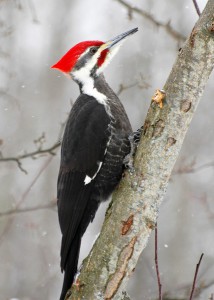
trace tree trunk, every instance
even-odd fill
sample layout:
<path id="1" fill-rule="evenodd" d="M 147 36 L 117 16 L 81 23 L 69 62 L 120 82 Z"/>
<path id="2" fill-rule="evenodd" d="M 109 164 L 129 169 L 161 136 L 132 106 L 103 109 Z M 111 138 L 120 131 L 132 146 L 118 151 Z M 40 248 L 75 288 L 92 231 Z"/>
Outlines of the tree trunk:
<path id="1" fill-rule="evenodd" d="M 76 284 L 72 288 L 72 294 L 67 299 L 85 299 L 89 300 L 100 299 L 124 299 L 122 291 L 126 289 L 127 282 L 136 265 L 140 255 L 147 244 L 150 235 L 155 226 L 159 208 L 165 194 L 166 190 L 173 167 L 181 149 L 184 138 L 214 65 L 214 0 L 209 0 L 200 18 L 194 27 L 191 34 L 180 51 L 164 88 L 166 95 L 162 107 L 152 100 L 145 122 L 142 137 L 136 153 L 133 172 L 127 171 L 120 183 L 118 188 L 114 193 L 112 202 L 107 212 L 101 233 L 89 255 L 85 260 Z"/>

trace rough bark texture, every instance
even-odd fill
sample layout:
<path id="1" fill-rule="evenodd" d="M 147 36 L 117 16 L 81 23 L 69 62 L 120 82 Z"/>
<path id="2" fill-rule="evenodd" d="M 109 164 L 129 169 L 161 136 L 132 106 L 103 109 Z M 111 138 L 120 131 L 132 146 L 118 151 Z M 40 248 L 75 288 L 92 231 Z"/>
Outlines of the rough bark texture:
<path id="1" fill-rule="evenodd" d="M 89 300 L 100 299 L 124 299 L 122 292 L 126 287 L 127 282 L 137 263 L 139 256 L 147 244 L 150 235 L 155 226 L 159 208 L 165 194 L 170 175 L 180 150 L 186 133 L 214 65 L 214 1 L 210 0 L 200 18 L 194 27 L 190 36 L 179 53 L 170 75 L 164 87 L 166 94 L 162 110 L 157 103 L 152 102 L 145 121 L 144 130 L 135 158 L 135 169 L 133 173 L 127 171 L 118 188 L 113 196 L 113 200 L 107 212 L 101 233 L 89 255 L 84 261 L 83 266 L 76 285 L 72 286 L 72 294 L 67 299 L 85 299 Z"/>

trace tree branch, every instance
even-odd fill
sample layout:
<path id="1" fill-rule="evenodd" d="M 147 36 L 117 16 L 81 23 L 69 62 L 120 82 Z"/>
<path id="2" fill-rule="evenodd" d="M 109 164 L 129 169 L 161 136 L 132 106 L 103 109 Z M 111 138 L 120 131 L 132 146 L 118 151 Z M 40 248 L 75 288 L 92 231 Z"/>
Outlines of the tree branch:
<path id="1" fill-rule="evenodd" d="M 21 160 L 28 158 L 31 158 L 36 159 L 37 156 L 41 156 L 47 154 L 54 155 L 56 154 L 55 151 L 61 144 L 61 142 L 55 142 L 51 147 L 43 149 L 40 149 L 40 148 L 34 151 L 22 154 L 23 155 L 19 155 L 16 157 L 4 157 L 1 152 L 0 155 L 0 162 L 16 162 L 20 170 L 26 174 L 27 174 L 27 171 L 23 168 Z"/>
<path id="2" fill-rule="evenodd" d="M 51 156 L 49 157 L 48 157 L 39 170 L 31 182 L 28 186 L 24 193 L 22 195 L 19 201 L 14 205 L 14 209 L 19 210 L 20 208 L 20 207 L 26 199 L 26 197 L 35 183 L 36 183 L 38 179 L 42 173 L 46 169 L 48 165 L 51 161 L 53 157 Z M 7 222 L 0 236 L 0 245 L 4 240 L 3 238 L 10 228 L 12 224 L 12 222 L 14 218 L 14 214 L 10 214 L 12 215 L 9 217 Z M 8 216 L 10 215 L 9 213 Z"/>
<path id="3" fill-rule="evenodd" d="M 193 3 L 195 7 L 196 11 L 199 17 L 201 14 L 197 1 L 198 0 L 193 0 Z"/>
<path id="4" fill-rule="evenodd" d="M 124 85 L 123 83 L 120 84 L 117 93 L 116 91 L 117 96 L 122 95 L 120 94 L 127 90 L 136 86 L 140 88 L 141 89 L 147 89 L 151 86 L 150 85 L 145 79 L 141 73 L 140 76 L 139 80 L 137 80 L 137 81 L 133 83 L 128 85 Z"/>
<path id="5" fill-rule="evenodd" d="M 181 50 L 164 87 L 166 95 L 162 109 L 153 101 L 150 106 L 144 125 L 144 131 L 136 154 L 133 172 L 127 171 L 114 194 L 103 225 L 101 234 L 95 243 L 88 257 L 84 260 L 78 280 L 78 285 L 73 284 L 72 293 L 67 299 L 97 299 L 114 300 L 121 299 L 122 293 L 126 286 L 127 282 L 135 267 L 141 253 L 146 246 L 150 235 L 155 226 L 159 209 L 165 193 L 172 170 L 181 148 L 183 141 L 204 89 L 214 65 L 214 0 L 209 0 L 205 8 L 188 39 Z"/>
<path id="6" fill-rule="evenodd" d="M 52 201 L 46 204 L 36 206 L 32 207 L 20 208 L 16 208 L 9 210 L 8 210 L 4 212 L 0 212 L 0 217 L 2 217 L 15 214 L 29 212 L 41 210 L 48 209 L 52 209 L 56 207 L 56 201 Z"/>
<path id="7" fill-rule="evenodd" d="M 195 289 L 196 282 L 199 269 L 202 259 L 204 254 L 202 253 L 199 260 L 198 265 L 197 263 L 196 268 L 193 281 L 191 292 L 189 300 L 192 300 L 193 298 L 193 296 Z"/>
<path id="8" fill-rule="evenodd" d="M 65 127 L 66 122 L 63 122 L 61 125 L 58 136 L 57 141 L 50 147 L 43 149 L 43 145 L 45 141 L 45 134 L 43 133 L 39 138 L 34 140 L 34 142 L 37 147 L 38 148 L 34 151 L 15 156 L 8 157 L 4 157 L 2 152 L 0 150 L 0 163 L 3 162 L 16 162 L 20 170 L 26 174 L 27 174 L 27 171 L 23 168 L 22 164 L 22 160 L 25 159 L 30 158 L 35 159 L 39 156 L 42 156 L 47 154 L 52 155 L 52 156 L 56 154 L 56 150 L 58 149 L 61 144 L 61 137 L 64 130 L 64 125 Z M 2 142 L 4 141 L 0 140 L 0 146 L 4 143 Z"/>
<path id="9" fill-rule="evenodd" d="M 195 173 L 207 168 L 214 167 L 214 161 L 211 161 L 207 163 L 202 164 L 198 166 L 196 165 L 195 167 L 195 161 L 194 161 L 190 163 L 189 164 L 178 167 L 177 169 L 172 172 L 172 175 L 178 175 L 182 174 Z"/>
<path id="10" fill-rule="evenodd" d="M 153 24 L 158 27 L 165 29 L 166 32 L 174 39 L 180 42 L 184 42 L 186 39 L 187 38 L 171 27 L 170 22 L 164 23 L 157 20 L 150 14 L 147 12 L 135 6 L 133 6 L 125 1 L 123 0 L 116 0 L 117 2 L 121 4 L 128 9 L 129 16 L 130 14 L 131 16 L 133 11 L 134 12 L 140 15 L 144 18 L 145 18 Z"/>
<path id="11" fill-rule="evenodd" d="M 159 294 L 159 298 L 157 299 L 162 300 L 162 286 L 160 278 L 159 266 L 158 255 L 158 237 L 157 222 L 155 225 L 155 262 L 156 270 L 158 285 Z"/>

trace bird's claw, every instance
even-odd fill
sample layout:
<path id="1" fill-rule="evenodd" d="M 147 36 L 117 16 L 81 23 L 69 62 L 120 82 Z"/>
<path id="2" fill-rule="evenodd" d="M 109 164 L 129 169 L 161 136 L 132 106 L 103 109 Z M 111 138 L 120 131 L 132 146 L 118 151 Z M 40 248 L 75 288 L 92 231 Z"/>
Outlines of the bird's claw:
<path id="1" fill-rule="evenodd" d="M 143 126 L 141 126 L 138 130 L 132 133 L 129 137 L 130 144 L 131 146 L 131 150 L 129 154 L 125 156 L 124 160 L 124 164 L 125 168 L 129 169 L 129 170 L 132 174 L 134 171 L 134 158 L 138 144 L 139 144 L 140 138 L 143 130 Z"/>

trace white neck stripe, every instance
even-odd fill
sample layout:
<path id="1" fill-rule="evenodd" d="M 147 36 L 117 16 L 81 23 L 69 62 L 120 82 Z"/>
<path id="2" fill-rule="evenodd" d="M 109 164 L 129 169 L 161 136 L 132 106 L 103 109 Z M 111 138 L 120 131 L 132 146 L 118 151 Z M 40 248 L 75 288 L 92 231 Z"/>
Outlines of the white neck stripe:
<path id="1" fill-rule="evenodd" d="M 99 92 L 94 86 L 94 79 L 90 76 L 91 68 L 91 61 L 87 63 L 85 67 L 80 69 L 73 72 L 72 71 L 72 76 L 78 81 L 82 84 L 82 92 L 85 94 L 92 96 L 100 103 L 104 105 L 106 105 L 106 103 L 107 99 L 105 95 Z"/>

